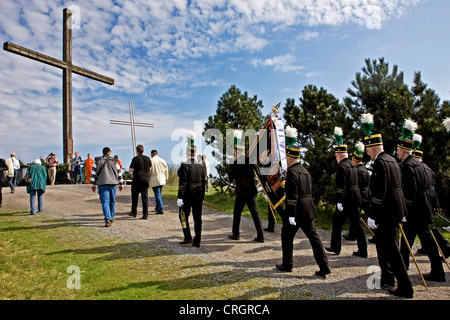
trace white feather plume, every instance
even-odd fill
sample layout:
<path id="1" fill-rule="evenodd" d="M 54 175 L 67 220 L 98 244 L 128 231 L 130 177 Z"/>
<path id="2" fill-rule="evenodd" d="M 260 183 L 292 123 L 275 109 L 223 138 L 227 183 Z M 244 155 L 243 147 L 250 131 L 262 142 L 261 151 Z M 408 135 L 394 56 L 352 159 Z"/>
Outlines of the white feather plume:
<path id="1" fill-rule="evenodd" d="M 242 137 L 243 131 L 241 129 L 237 129 L 233 131 L 233 134 L 234 138 L 241 139 Z"/>
<path id="2" fill-rule="evenodd" d="M 406 119 L 404 125 L 404 127 L 412 132 L 416 132 L 414 131 L 416 130 L 418 125 L 417 124 L 417 123 L 410 119 Z"/>
<path id="3" fill-rule="evenodd" d="M 358 142 L 356 145 L 357 150 L 362 153 L 363 153 L 365 149 L 365 145 L 361 142 Z"/>
<path id="4" fill-rule="evenodd" d="M 297 138 L 298 134 L 297 129 L 293 127 L 287 126 L 285 129 L 285 133 L 286 137 Z"/>
<path id="5" fill-rule="evenodd" d="M 194 132 L 190 130 L 187 132 L 187 138 L 191 140 L 195 140 L 196 135 L 195 132 Z"/>
<path id="6" fill-rule="evenodd" d="M 362 114 L 361 117 L 361 122 L 364 123 L 373 123 L 373 115 L 370 113 L 365 113 L 367 114 Z"/>
<path id="7" fill-rule="evenodd" d="M 443 122 L 444 127 L 445 127 L 447 132 L 450 132 L 450 117 L 447 117 Z"/>
<path id="8" fill-rule="evenodd" d="M 422 136 L 419 134 L 414 134 L 412 140 L 415 141 L 422 142 Z"/>
<path id="9" fill-rule="evenodd" d="M 341 127 L 335 127 L 334 132 L 335 135 L 343 136 L 343 131 Z"/>

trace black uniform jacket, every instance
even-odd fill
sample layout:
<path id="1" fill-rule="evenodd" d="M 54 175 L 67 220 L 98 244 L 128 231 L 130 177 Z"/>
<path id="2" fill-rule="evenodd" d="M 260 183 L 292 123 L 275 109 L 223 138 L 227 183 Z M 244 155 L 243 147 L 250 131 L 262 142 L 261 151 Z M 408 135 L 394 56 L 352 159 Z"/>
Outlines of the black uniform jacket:
<path id="1" fill-rule="evenodd" d="M 313 219 L 315 216 L 314 204 L 312 198 L 312 186 L 311 177 L 309 173 L 299 162 L 289 167 L 287 171 L 285 187 L 286 193 L 286 211 L 289 217 L 295 217 L 297 222 L 307 221 Z"/>
<path id="2" fill-rule="evenodd" d="M 435 209 L 439 208 L 439 202 L 437 194 L 435 188 L 435 179 L 434 172 L 423 162 L 421 162 L 424 168 L 427 175 L 427 178 L 430 182 L 430 194 L 432 198 L 433 209 L 434 208 Z"/>
<path id="3" fill-rule="evenodd" d="M 403 181 L 403 190 L 408 212 L 408 216 L 407 220 L 416 222 L 429 224 L 433 223 L 432 216 L 434 212 L 433 207 L 433 201 L 431 191 L 432 183 L 429 179 L 425 169 L 421 162 L 409 155 L 402 163 L 401 166 Z"/>
<path id="4" fill-rule="evenodd" d="M 370 205 L 370 176 L 368 171 L 362 164 L 358 164 L 356 167 L 358 174 L 358 184 L 360 192 L 362 202 L 361 209 L 367 214 L 369 213 Z"/>
<path id="5" fill-rule="evenodd" d="M 384 152 L 381 152 L 376 159 L 373 165 L 373 172 L 370 181 L 371 207 L 369 216 L 376 221 L 377 224 L 386 225 L 397 226 L 403 218 L 407 214 L 407 210 L 402 188 L 402 174 L 398 163 L 395 159 Z"/>
<path id="6" fill-rule="evenodd" d="M 196 162 L 195 159 L 190 159 L 182 164 L 178 171 L 179 181 L 178 198 L 183 200 L 188 199 L 191 195 L 205 194 L 205 180 L 206 172 L 204 166 Z"/>
<path id="7" fill-rule="evenodd" d="M 246 164 L 240 164 L 234 163 L 228 175 L 228 177 L 231 184 L 235 180 L 236 190 L 236 196 L 253 196 L 257 194 L 257 190 L 255 178 L 254 173 L 254 166 L 250 164 L 244 163 Z"/>
<path id="8" fill-rule="evenodd" d="M 358 207 L 362 204 L 360 192 L 358 185 L 358 173 L 356 167 L 354 167 L 350 159 L 346 158 L 339 162 L 337 169 L 336 176 L 336 203 L 343 203 L 344 209 L 349 206 Z"/>

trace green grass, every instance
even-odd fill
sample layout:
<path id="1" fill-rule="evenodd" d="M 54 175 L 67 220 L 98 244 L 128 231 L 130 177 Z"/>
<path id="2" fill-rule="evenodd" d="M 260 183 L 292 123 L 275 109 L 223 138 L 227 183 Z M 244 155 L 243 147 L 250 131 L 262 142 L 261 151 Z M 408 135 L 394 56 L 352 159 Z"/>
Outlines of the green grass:
<path id="1" fill-rule="evenodd" d="M 230 265 L 209 264 L 193 255 L 187 254 L 176 254 L 167 248 L 148 242 L 131 241 L 113 234 L 108 228 L 86 228 L 70 222 L 41 214 L 30 218 L 27 210 L 21 211 L 5 210 L 3 207 L 0 211 L 0 288 L 0 300 L 130 300 L 184 300 L 188 299 L 211 300 L 236 299 L 277 299 L 283 294 L 283 299 L 294 299 L 299 297 L 287 293 L 281 293 L 270 284 L 271 278 L 262 278 L 243 268 L 235 268 Z M 67 284 L 68 278 L 74 274 L 66 272 L 69 266 L 78 266 L 80 270 L 80 289 L 68 289 Z"/>

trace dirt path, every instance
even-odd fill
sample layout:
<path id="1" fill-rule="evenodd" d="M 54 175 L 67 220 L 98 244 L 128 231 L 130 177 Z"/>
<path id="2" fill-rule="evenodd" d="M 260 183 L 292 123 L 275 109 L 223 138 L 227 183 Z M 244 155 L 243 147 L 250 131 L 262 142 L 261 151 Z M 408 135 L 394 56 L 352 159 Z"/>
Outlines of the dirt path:
<path id="1" fill-rule="evenodd" d="M 204 205 L 202 242 L 200 248 L 179 244 L 183 237 L 178 217 L 178 209 L 176 205 L 165 200 L 165 213 L 157 216 L 153 210 L 154 198 L 150 198 L 150 213 L 148 221 L 130 217 L 126 214 L 130 209 L 130 186 L 126 186 L 123 192 L 117 194 L 117 201 L 116 221 L 109 230 L 132 239 L 149 241 L 168 248 L 177 254 L 194 254 L 208 265 L 225 265 L 254 272 L 264 277 L 276 279 L 273 283 L 277 290 L 299 287 L 305 288 L 310 292 L 314 292 L 313 299 L 399 299 L 392 296 L 384 289 L 369 290 L 366 282 L 372 274 L 367 272 L 370 266 L 377 266 L 377 256 L 374 244 L 368 244 L 369 257 L 365 259 L 351 256 L 356 249 L 356 242 L 343 241 L 342 251 L 339 256 L 329 254 L 328 256 L 332 272 L 325 280 L 314 275 L 318 268 L 314 260 L 309 242 L 300 230 L 296 237 L 294 245 L 294 269 L 292 273 L 281 273 L 274 268 L 275 264 L 281 263 L 281 242 L 280 238 L 281 226 L 277 227 L 274 233 L 265 233 L 266 242 L 262 243 L 253 241 L 256 232 L 251 220 L 241 219 L 241 240 L 235 241 L 228 239 L 232 224 L 232 216 L 213 211 Z M 62 186 L 49 186 L 44 196 L 44 213 L 37 213 L 63 217 L 84 227 L 95 228 L 105 228 L 98 195 L 86 185 L 64 185 Z M 444 283 L 428 282 L 429 291 L 425 288 L 412 260 L 409 274 L 415 290 L 414 300 L 450 300 L 450 272 L 444 264 L 448 281 Z M 3 188 L 3 209 L 16 208 L 23 210 L 29 210 L 29 197 L 24 187 L 18 187 L 15 194 L 10 194 L 8 188 Z M 429 259 L 423 255 L 416 255 L 422 273 L 428 273 L 430 269 Z M 325 247 L 329 245 L 330 233 L 320 231 L 320 235 Z M 193 226 L 192 217 L 190 217 L 191 230 Z M 418 250 L 416 244 L 412 251 Z"/>

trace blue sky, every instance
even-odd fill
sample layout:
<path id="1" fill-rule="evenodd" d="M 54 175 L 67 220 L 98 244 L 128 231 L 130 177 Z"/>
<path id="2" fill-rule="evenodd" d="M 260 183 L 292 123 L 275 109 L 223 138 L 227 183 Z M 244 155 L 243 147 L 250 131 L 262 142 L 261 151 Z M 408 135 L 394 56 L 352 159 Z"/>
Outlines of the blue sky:
<path id="1" fill-rule="evenodd" d="M 49 1 L 2 0 L 0 4 L 0 39 L 61 59 L 62 55 L 62 9 L 74 5 L 80 10 L 74 23 L 81 28 L 73 30 L 73 63 L 116 79 L 115 86 L 108 86 L 77 75 L 73 75 L 73 124 L 74 150 L 86 157 L 87 153 L 100 156 L 103 146 L 110 146 L 128 168 L 132 155 L 130 128 L 110 125 L 109 120 L 129 120 L 128 101 L 133 101 L 136 121 L 155 123 L 154 128 L 137 128 L 137 142 L 144 145 L 147 154 L 154 148 L 169 162 L 178 163 L 177 151 L 184 142 L 184 131 L 198 129 L 198 139 L 207 117 L 214 114 L 220 97 L 233 85 L 263 101 L 265 115 L 269 113 L 272 106 L 289 98 L 298 99 L 304 86 L 310 84 L 323 87 L 342 101 L 351 82 L 364 65 L 364 59 L 384 57 L 392 67 L 395 63 L 405 74 L 405 82 L 411 86 L 415 71 L 421 71 L 423 80 L 444 100 L 450 99 L 450 65 L 449 58 L 450 2 L 446 0 L 260 0 L 237 1 L 211 0 L 197 1 L 175 0 L 128 1 L 98 0 L 70 2 Z M 7 158 L 12 151 L 26 164 L 53 151 L 62 159 L 62 74 L 61 70 L 0 50 L 0 157 Z"/>

